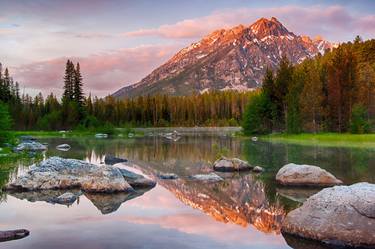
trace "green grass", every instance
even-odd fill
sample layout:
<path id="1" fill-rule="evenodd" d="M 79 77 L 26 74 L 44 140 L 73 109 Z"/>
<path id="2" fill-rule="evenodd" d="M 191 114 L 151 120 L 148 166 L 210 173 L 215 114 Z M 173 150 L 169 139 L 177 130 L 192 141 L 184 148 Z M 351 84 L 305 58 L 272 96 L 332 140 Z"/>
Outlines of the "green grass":
<path id="1" fill-rule="evenodd" d="M 71 131 L 63 133 L 61 133 L 58 131 L 13 131 L 12 134 L 13 135 L 16 137 L 18 137 L 24 135 L 28 135 L 38 137 L 60 137 L 64 135 L 65 133 L 65 136 L 81 136 L 92 135 L 96 134 L 96 132 L 86 131 Z"/>
<path id="2" fill-rule="evenodd" d="M 343 133 L 345 134 L 335 133 L 322 133 L 314 134 L 304 133 L 302 134 L 275 134 L 262 136 L 261 139 L 266 141 L 275 142 L 281 142 L 297 144 L 306 145 L 316 145 L 334 147 L 354 147 L 371 148 L 375 148 L 375 134 L 351 134 Z"/>
<path id="3" fill-rule="evenodd" d="M 68 137 L 93 136 L 98 133 L 106 133 L 102 131 L 98 131 L 86 130 L 87 131 L 79 130 L 71 130 L 73 131 L 68 131 L 64 133 L 62 133 L 58 131 L 13 131 L 11 132 L 12 136 L 16 137 L 16 138 L 23 135 L 29 135 L 37 138 L 40 137 L 61 137 L 63 136 Z M 145 136 L 144 135 L 144 134 L 140 132 L 136 132 L 132 129 L 128 128 L 115 128 L 113 132 L 113 136 L 120 136 L 124 138 L 128 138 L 128 133 L 132 133 L 137 137 Z"/>

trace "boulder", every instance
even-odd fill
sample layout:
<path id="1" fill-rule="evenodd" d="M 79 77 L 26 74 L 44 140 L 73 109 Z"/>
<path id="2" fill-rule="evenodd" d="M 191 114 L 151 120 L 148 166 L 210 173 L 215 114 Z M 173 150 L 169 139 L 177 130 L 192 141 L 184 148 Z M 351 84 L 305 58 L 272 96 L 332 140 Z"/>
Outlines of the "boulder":
<path id="1" fill-rule="evenodd" d="M 104 160 L 105 164 L 109 165 L 113 165 L 119 163 L 127 162 L 128 160 L 124 158 L 114 157 L 116 156 L 110 155 L 106 155 Z"/>
<path id="2" fill-rule="evenodd" d="M 28 230 L 24 229 L 16 229 L 18 230 L 0 231 L 0 242 L 2 242 L 12 240 L 21 239 L 28 236 L 30 233 Z"/>
<path id="3" fill-rule="evenodd" d="M 358 183 L 350 186 L 338 186 L 327 188 L 312 196 L 300 207 L 290 212 L 285 219 L 282 226 L 282 233 L 301 237 L 307 239 L 319 241 L 329 245 L 368 248 L 375 248 L 375 184 L 363 183 Z"/>
<path id="4" fill-rule="evenodd" d="M 24 141 L 17 145 L 14 149 L 15 152 L 30 151 L 34 151 L 32 152 L 39 151 L 43 151 L 47 150 L 47 146 L 44 145 L 38 142 L 34 141 Z"/>
<path id="5" fill-rule="evenodd" d="M 98 133 L 94 135 L 96 136 L 94 137 L 99 138 L 108 138 L 108 134 L 100 133 Z"/>
<path id="6" fill-rule="evenodd" d="M 66 205 L 70 205 L 74 203 L 77 200 L 77 196 L 71 192 L 67 192 L 59 196 L 54 199 L 53 200 L 54 204 L 55 203 Z"/>
<path id="7" fill-rule="evenodd" d="M 259 166 L 256 166 L 251 170 L 256 173 L 260 173 L 264 171 L 264 168 L 263 168 Z"/>
<path id="8" fill-rule="evenodd" d="M 276 176 L 276 180 L 279 184 L 283 185 L 298 186 L 319 186 L 324 187 L 338 185 L 342 184 L 342 181 L 337 179 L 334 175 L 319 167 L 310 165 L 299 165 L 291 163 L 282 167 L 278 172 Z"/>
<path id="9" fill-rule="evenodd" d="M 215 161 L 213 167 L 215 171 L 226 172 L 240 171 L 244 171 L 251 170 L 253 167 L 251 165 L 244 161 L 237 158 L 234 158 L 230 159 L 225 157 L 221 157 L 221 158 Z"/>
<path id="10" fill-rule="evenodd" d="M 25 174 L 17 178 L 7 185 L 7 189 L 14 190 L 24 190 L 29 191 L 38 190 L 61 189 L 78 188 L 84 191 L 91 192 L 103 192 L 105 193 L 135 191 L 127 182 L 122 175 L 119 169 L 111 166 L 98 166 L 84 161 L 73 159 L 65 159 L 58 157 L 52 157 L 48 159 L 32 166 L 30 168 Z"/>
<path id="11" fill-rule="evenodd" d="M 222 178 L 216 174 L 215 173 L 211 173 L 209 174 L 199 174 L 191 176 L 190 178 L 194 180 L 207 181 L 212 182 L 221 181 L 224 179 Z"/>
<path id="12" fill-rule="evenodd" d="M 158 173 L 157 175 L 160 179 L 169 180 L 178 179 L 178 175 L 177 175 L 173 173 Z"/>
<path id="13" fill-rule="evenodd" d="M 56 146 L 57 151 L 58 150 L 65 151 L 69 151 L 71 147 L 69 144 L 63 144 Z"/>
<path id="14" fill-rule="evenodd" d="M 156 182 L 141 175 L 137 174 L 125 169 L 120 169 L 119 167 L 119 170 L 122 175 L 127 182 L 134 188 L 153 188 L 156 184 Z"/>

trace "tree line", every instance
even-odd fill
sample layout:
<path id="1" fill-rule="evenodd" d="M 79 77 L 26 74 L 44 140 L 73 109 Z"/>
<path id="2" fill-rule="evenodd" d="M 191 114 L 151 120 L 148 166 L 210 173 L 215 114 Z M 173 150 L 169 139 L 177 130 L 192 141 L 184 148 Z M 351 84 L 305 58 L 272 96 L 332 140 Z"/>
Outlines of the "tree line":
<path id="1" fill-rule="evenodd" d="M 375 112 L 375 40 L 363 41 L 358 37 L 352 42 L 344 43 L 323 55 L 319 55 L 312 59 L 307 59 L 299 65 L 292 65 L 286 57 L 282 59 L 276 72 L 267 69 L 262 88 L 258 95 L 250 100 L 244 115 L 243 126 L 246 134 L 281 132 L 295 133 L 306 132 L 339 132 L 366 133 L 374 130 Z"/>
<path id="2" fill-rule="evenodd" d="M 83 91 L 83 80 L 79 63 L 75 64 L 69 59 L 66 64 L 62 87 L 64 91 L 60 99 L 52 93 L 45 97 L 40 93 L 34 97 L 27 94 L 19 95 L 19 83 L 14 83 L 7 69 L 0 73 L 0 82 L 1 92 L 0 99 L 4 111 L 6 104 L 13 122 L 8 127 L 17 130 L 56 130 L 79 129 L 96 129 L 101 128 L 138 126 L 143 127 L 154 126 L 236 126 L 241 122 L 243 113 L 249 99 L 255 92 L 242 93 L 231 91 L 206 93 L 201 95 L 183 96 L 169 96 L 165 95 L 145 96 L 122 100 L 109 96 L 103 98 L 93 97 L 89 94 L 86 98 Z"/>

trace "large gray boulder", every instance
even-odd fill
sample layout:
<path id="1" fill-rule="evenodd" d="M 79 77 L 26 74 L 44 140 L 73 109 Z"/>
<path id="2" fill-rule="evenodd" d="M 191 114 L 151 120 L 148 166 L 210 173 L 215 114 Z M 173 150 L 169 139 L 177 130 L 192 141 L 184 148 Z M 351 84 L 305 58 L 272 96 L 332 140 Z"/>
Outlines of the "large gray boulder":
<path id="1" fill-rule="evenodd" d="M 231 158 L 221 157 L 221 158 L 215 161 L 213 167 L 215 171 L 225 172 L 244 171 L 250 170 L 253 168 L 250 164 L 245 161 L 241 160 L 237 158 Z"/>
<path id="2" fill-rule="evenodd" d="M 276 180 L 279 184 L 283 185 L 300 186 L 319 186 L 324 187 L 338 185 L 342 184 L 342 181 L 338 179 L 333 175 L 325 170 L 319 167 L 310 165 L 300 165 L 291 163 L 282 167 L 278 172 L 276 176 Z"/>
<path id="3" fill-rule="evenodd" d="M 282 227 L 282 232 L 308 239 L 315 240 L 329 244 L 356 247 L 375 248 L 375 184 L 363 183 L 359 183 L 349 186 L 337 186 L 324 189 L 311 197 L 300 207 L 290 212 L 284 221 Z"/>
<path id="4" fill-rule="evenodd" d="M 43 151 L 47 150 L 47 146 L 44 145 L 38 142 L 29 140 L 31 141 L 26 141 L 22 142 L 15 147 L 14 150 L 15 152 L 30 151 L 34 152 L 39 151 Z"/>
<path id="5" fill-rule="evenodd" d="M 73 159 L 65 159 L 58 157 L 52 157 L 30 167 L 30 170 L 7 185 L 7 188 L 13 190 L 26 190 L 28 191 L 39 190 L 62 189 L 77 188 L 87 192 L 102 192 L 106 193 L 117 192 L 123 192 L 134 191 L 133 189 L 125 179 L 119 169 L 111 166 L 98 166 L 84 161 Z"/>

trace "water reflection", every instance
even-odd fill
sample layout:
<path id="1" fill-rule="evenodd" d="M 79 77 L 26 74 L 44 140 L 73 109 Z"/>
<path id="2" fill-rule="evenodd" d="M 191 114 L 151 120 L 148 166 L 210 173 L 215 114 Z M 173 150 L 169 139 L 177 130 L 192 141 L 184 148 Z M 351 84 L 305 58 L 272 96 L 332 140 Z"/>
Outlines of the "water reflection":
<path id="1" fill-rule="evenodd" d="M 158 186 L 140 197 L 126 194 L 114 195 L 106 195 L 82 194 L 79 205 L 70 206 L 69 212 L 64 211 L 64 215 L 71 223 L 76 211 L 85 228 L 89 220 L 113 232 L 118 227 L 131 233 L 132 229 L 127 225 L 119 224 L 119 220 L 139 225 L 145 231 L 152 231 L 156 234 L 182 232 L 184 243 L 180 248 L 239 247 L 243 245 L 261 248 L 288 248 L 280 234 L 281 223 L 287 212 L 294 208 L 319 189 L 279 188 L 275 183 L 274 178 L 278 169 L 289 162 L 319 165 L 333 173 L 347 184 L 360 181 L 375 182 L 375 176 L 370 172 L 375 172 L 375 153 L 374 149 L 327 148 L 323 147 L 264 143 L 228 137 L 183 137 L 176 142 L 156 137 L 134 139 L 104 139 L 100 140 L 87 138 L 67 139 L 46 139 L 50 146 L 46 154 L 47 157 L 56 155 L 64 157 L 82 159 L 99 164 L 103 162 L 105 153 L 127 158 L 139 167 L 142 172 L 158 181 Z M 224 178 L 224 182 L 206 183 L 188 180 L 189 175 L 212 172 L 212 162 L 221 154 L 246 159 L 252 164 L 261 166 L 267 170 L 259 176 L 251 173 L 239 174 L 219 174 Z M 0 209 L 10 210 L 16 206 L 19 212 L 31 207 L 20 200 L 26 200 L 36 207 L 41 202 L 45 203 L 39 210 L 53 212 L 49 207 L 57 207 L 48 204 L 51 197 L 62 194 L 61 193 L 10 193 L 11 202 L 0 204 Z M 0 171 L 0 185 L 5 184 L 9 179 L 23 172 L 31 162 L 17 162 L 18 167 L 11 167 L 6 171 Z M 220 237 L 224 230 L 227 235 L 236 233 L 235 245 L 223 245 Z M 82 216 L 93 208 L 101 213 L 114 215 L 113 220 L 92 214 L 89 218 L 82 220 Z M 287 243 L 294 248 L 317 248 L 298 240 L 288 238 Z M 159 172 L 178 174 L 180 178 L 176 180 L 162 180 L 157 178 Z M 56 145 L 63 143 L 71 144 L 72 149 L 66 152 L 55 150 Z M 148 235 L 141 233 L 142 240 L 131 245 L 145 246 L 144 237 Z M 211 231 L 220 231 L 211 236 L 203 227 L 209 224 Z M 149 235 L 157 245 L 166 245 L 153 235 Z M 185 243 L 191 239 L 201 242 L 198 246 Z M 79 238 L 74 239 L 73 247 L 81 246 Z M 264 238 L 260 247 L 256 241 L 258 237 Z M 32 226 L 36 226 L 30 218 L 26 217 Z M 179 243 L 173 240 L 173 246 L 178 247 Z M 106 244 L 116 248 L 112 241 Z M 3 194 L 1 198 L 6 201 L 7 196 Z M 164 248 L 160 246 L 150 246 L 150 248 Z M 114 241 L 125 241 L 114 237 Z M 255 241 L 248 241 L 251 235 Z M 201 238 L 191 238 L 192 234 Z M 158 225 L 157 229 L 148 227 Z M 270 237 L 262 237 L 265 233 Z M 96 228 L 98 232 L 103 229 Z M 194 226 L 188 227 L 194 222 Z"/>

